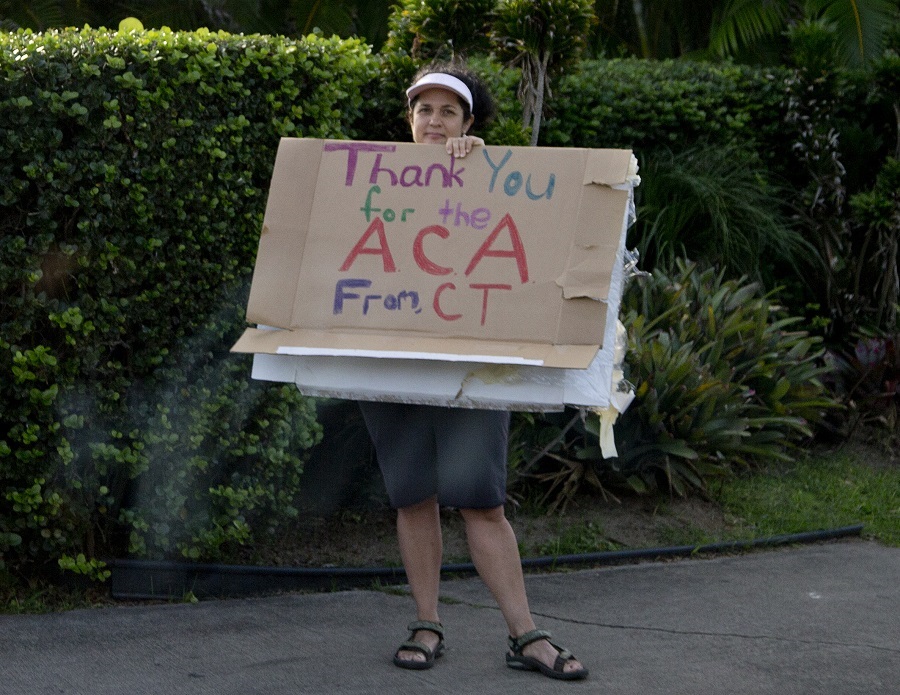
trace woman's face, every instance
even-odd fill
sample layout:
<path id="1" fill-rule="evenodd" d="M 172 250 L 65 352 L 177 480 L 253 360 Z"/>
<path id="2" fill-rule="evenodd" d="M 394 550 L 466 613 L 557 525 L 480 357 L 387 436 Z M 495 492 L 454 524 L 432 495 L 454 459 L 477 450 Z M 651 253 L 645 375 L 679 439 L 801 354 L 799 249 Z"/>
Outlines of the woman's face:
<path id="1" fill-rule="evenodd" d="M 458 96 L 453 92 L 437 87 L 421 92 L 413 107 L 410 120 L 414 143 L 425 144 L 444 144 L 448 139 L 462 136 L 475 119 L 471 116 L 464 122 L 463 109 Z"/>

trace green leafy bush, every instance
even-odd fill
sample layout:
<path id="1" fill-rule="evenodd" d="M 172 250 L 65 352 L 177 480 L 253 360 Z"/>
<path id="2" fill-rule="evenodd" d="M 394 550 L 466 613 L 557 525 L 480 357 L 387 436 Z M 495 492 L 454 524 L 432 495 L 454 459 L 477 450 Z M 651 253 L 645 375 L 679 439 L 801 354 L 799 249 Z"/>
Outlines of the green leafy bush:
<path id="1" fill-rule="evenodd" d="M 826 413 L 837 404 L 826 394 L 820 378 L 825 373 L 820 340 L 795 327 L 803 319 L 785 315 L 769 296 L 761 296 L 757 284 L 724 279 L 722 273 L 681 261 L 672 276 L 656 273 L 653 278 L 630 287 L 623 304 L 624 322 L 628 328 L 627 377 L 637 386 L 636 401 L 626 413 L 617 434 L 623 454 L 617 465 L 622 473 L 649 483 L 661 472 L 676 491 L 683 492 L 686 486 L 703 487 L 702 473 L 716 467 L 751 466 L 756 459 L 790 459 L 792 449 L 812 435 L 811 427 L 823 421 Z M 677 475 L 673 475 L 674 462 L 679 463 Z"/>
<path id="2" fill-rule="evenodd" d="M 548 485 L 557 505 L 563 504 L 588 483 L 600 488 L 625 484 L 636 490 L 663 489 L 685 494 L 692 489 L 703 489 L 712 478 L 771 459 L 791 460 L 793 449 L 812 436 L 812 430 L 836 404 L 827 394 L 820 378 L 827 371 L 822 359 L 821 340 L 795 328 L 801 318 L 785 316 L 770 296 L 763 296 L 757 284 L 725 279 L 722 273 L 681 260 L 670 275 L 657 271 L 653 276 L 630 284 L 623 300 L 623 321 L 627 329 L 626 378 L 636 386 L 636 399 L 614 426 L 619 458 L 602 459 L 598 441 L 599 417 L 592 414 L 543 461 L 536 475 Z"/>
<path id="3" fill-rule="evenodd" d="M 403 54 L 411 56 L 418 61 L 463 59 L 470 53 L 486 53 L 490 46 L 488 39 L 490 18 L 496 4 L 495 0 L 401 0 L 395 4 L 389 19 L 388 37 L 382 51 L 387 54 Z"/>
<path id="4" fill-rule="evenodd" d="M 680 149 L 701 141 L 725 143 L 738 139 L 751 149 L 754 142 L 762 151 L 781 141 L 783 79 L 788 71 L 727 64 L 707 64 L 684 61 L 649 61 L 633 59 L 584 60 L 578 68 L 558 80 L 550 106 L 553 111 L 542 132 L 542 144 L 551 146 L 612 147 L 632 148 L 642 156 L 661 148 Z"/>
<path id="5" fill-rule="evenodd" d="M 252 531 L 289 519 L 306 449 L 320 436 L 312 405 L 294 389 L 249 382 L 249 358 L 227 353 L 240 331 L 269 179 L 279 135 L 346 138 L 363 105 L 362 86 L 373 78 L 376 64 L 360 42 L 312 37 L 295 41 L 274 37 L 156 31 L 128 35 L 87 30 L 0 35 L 0 280 L 0 491 L 0 550 L 7 571 L 57 564 L 91 574 L 95 559 L 129 549 L 155 555 L 216 556 L 228 543 L 248 540 Z"/>

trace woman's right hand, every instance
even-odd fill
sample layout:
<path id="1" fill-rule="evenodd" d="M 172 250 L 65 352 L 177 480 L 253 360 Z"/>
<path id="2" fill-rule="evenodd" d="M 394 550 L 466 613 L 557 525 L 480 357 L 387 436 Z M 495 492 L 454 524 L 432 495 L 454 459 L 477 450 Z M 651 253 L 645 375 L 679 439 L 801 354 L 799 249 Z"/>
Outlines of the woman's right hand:
<path id="1" fill-rule="evenodd" d="M 485 142 L 482 138 L 468 135 L 464 135 L 460 137 L 448 138 L 446 142 L 446 149 L 447 153 L 458 158 L 463 158 L 471 151 L 474 146 L 484 146 Z"/>

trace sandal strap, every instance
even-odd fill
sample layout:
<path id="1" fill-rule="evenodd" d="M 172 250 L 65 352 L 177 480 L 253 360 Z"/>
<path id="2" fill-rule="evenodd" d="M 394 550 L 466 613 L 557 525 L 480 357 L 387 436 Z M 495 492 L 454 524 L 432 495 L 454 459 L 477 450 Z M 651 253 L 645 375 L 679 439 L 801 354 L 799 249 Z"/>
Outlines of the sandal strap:
<path id="1" fill-rule="evenodd" d="M 531 643 L 544 639 L 550 641 L 552 637 L 551 632 L 544 630 L 536 629 L 525 633 L 517 637 L 509 636 L 508 639 L 510 650 L 516 655 L 521 655 L 523 649 Z"/>
<path id="2" fill-rule="evenodd" d="M 436 653 L 436 649 L 432 649 L 422 642 L 413 640 L 409 640 L 402 643 L 396 652 L 405 651 L 416 651 L 421 653 L 428 659 L 432 658 Z"/>
<path id="3" fill-rule="evenodd" d="M 565 663 L 576 658 L 574 656 L 570 651 L 551 642 L 551 646 L 555 648 L 558 653 L 554 665 L 554 670 L 562 671 Z"/>
<path id="4" fill-rule="evenodd" d="M 442 624 L 437 622 L 422 620 L 418 620 L 410 623 L 407 628 L 413 635 L 416 631 L 425 630 L 435 633 L 442 641 L 444 637 L 444 630 Z"/>

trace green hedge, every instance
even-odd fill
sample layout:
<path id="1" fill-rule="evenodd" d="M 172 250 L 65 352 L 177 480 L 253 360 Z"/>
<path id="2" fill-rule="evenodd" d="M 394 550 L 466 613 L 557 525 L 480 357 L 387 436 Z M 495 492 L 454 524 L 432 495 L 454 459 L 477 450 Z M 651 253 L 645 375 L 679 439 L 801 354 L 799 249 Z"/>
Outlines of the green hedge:
<path id="1" fill-rule="evenodd" d="M 583 61 L 578 69 L 566 75 L 555 84 L 550 116 L 542 131 L 542 144 L 552 146 L 623 147 L 646 153 L 664 147 L 680 149 L 700 141 L 725 142 L 737 139 L 749 145 L 773 145 L 783 127 L 784 80 L 789 73 L 786 69 L 763 69 L 742 65 L 697 63 L 686 61 L 652 61 L 633 59 Z"/>
<path id="2" fill-rule="evenodd" d="M 363 43 L 311 36 L 304 39 L 158 31 L 130 35 L 88 30 L 0 35 L 0 294 L 0 563 L 13 572 L 59 559 L 68 568 L 102 577 L 98 555 L 129 550 L 155 556 L 213 557 L 260 529 L 273 527 L 290 515 L 306 450 L 321 436 L 312 406 L 291 387 L 250 382 L 248 357 L 228 354 L 240 330 L 278 136 L 354 137 L 344 124 L 359 120 L 363 103 L 361 88 L 373 79 L 375 63 Z"/>
<path id="3" fill-rule="evenodd" d="M 681 151 L 698 144 L 739 145 L 762 159 L 775 175 L 801 190 L 810 183 L 810 173 L 795 152 L 797 142 L 813 127 L 833 130 L 844 172 L 843 183 L 851 193 L 871 186 L 881 163 L 896 145 L 895 118 L 890 94 L 876 92 L 872 74 L 860 71 L 840 71 L 824 76 L 807 75 L 792 68 L 666 60 L 614 59 L 585 61 L 555 82 L 547 120 L 541 131 L 542 146 L 621 147 L 634 149 L 644 163 L 661 150 Z M 827 121 L 814 122 L 816 114 Z M 791 108 L 795 122 L 788 122 Z"/>

